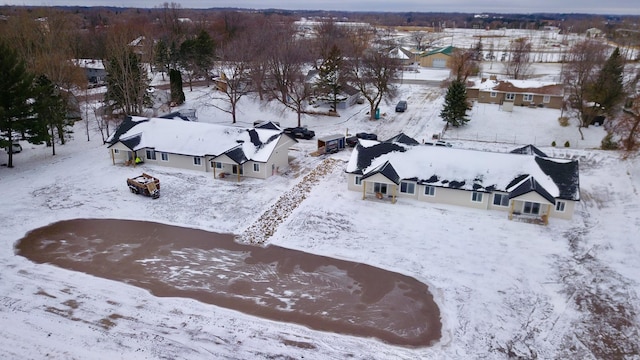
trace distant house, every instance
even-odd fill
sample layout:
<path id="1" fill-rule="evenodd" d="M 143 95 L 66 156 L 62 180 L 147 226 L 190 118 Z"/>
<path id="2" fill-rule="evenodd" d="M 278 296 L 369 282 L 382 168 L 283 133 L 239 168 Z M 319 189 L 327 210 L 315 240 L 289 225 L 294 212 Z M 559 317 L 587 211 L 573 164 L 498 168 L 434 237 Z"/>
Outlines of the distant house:
<path id="1" fill-rule="evenodd" d="M 585 35 L 588 38 L 599 38 L 603 36 L 603 31 L 597 28 L 590 28 L 586 30 Z"/>
<path id="2" fill-rule="evenodd" d="M 511 153 L 499 153 L 422 145 L 403 134 L 383 142 L 361 140 L 354 150 L 346 169 L 348 176 L 348 189 L 361 192 L 363 200 L 368 198 L 389 199 L 395 203 L 397 198 L 403 198 L 506 212 L 510 218 L 524 218 L 547 223 L 549 217 L 571 219 L 576 205 L 580 201 L 578 161 L 573 160 L 553 159 L 531 146 L 515 150 Z"/>
<path id="3" fill-rule="evenodd" d="M 467 84 L 467 95 L 468 99 L 475 99 L 480 103 L 490 103 L 503 105 L 509 103 L 508 105 L 518 106 L 541 107 L 559 109 L 563 107 L 564 91 L 563 84 L 543 82 L 531 80 L 508 80 L 482 79 L 478 81 L 472 81 Z"/>
<path id="4" fill-rule="evenodd" d="M 454 46 L 446 46 L 429 51 L 420 56 L 419 62 L 421 66 L 425 67 L 442 68 L 446 68 L 450 66 L 450 60 L 454 50 Z"/>
<path id="5" fill-rule="evenodd" d="M 105 82 L 107 74 L 105 67 L 102 60 L 90 59 L 77 59 L 73 61 L 75 65 L 83 69 L 84 69 L 88 82 L 94 84 L 101 84 Z"/>
<path id="6" fill-rule="evenodd" d="M 208 172 L 213 172 L 214 177 L 236 176 L 239 181 L 241 177 L 265 178 L 288 169 L 288 149 L 298 141 L 285 134 L 277 126 L 262 125 L 252 129 L 188 121 L 184 121 L 179 117 L 172 119 L 159 118 L 127 117 L 107 141 L 113 164 L 134 164 L 137 157 L 147 164 Z"/>

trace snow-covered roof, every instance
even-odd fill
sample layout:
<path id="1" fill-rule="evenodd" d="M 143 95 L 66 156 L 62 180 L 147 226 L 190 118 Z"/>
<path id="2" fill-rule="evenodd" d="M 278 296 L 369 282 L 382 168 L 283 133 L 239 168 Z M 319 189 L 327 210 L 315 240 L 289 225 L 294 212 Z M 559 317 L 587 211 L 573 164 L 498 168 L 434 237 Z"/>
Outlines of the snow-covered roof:
<path id="1" fill-rule="evenodd" d="M 468 88 L 476 88 L 482 91 L 509 92 L 514 93 L 529 93 L 561 96 L 563 93 L 563 85 L 557 83 L 534 80 L 486 80 L 482 81 L 481 79 L 473 80 L 472 78 L 474 84 Z"/>
<path id="2" fill-rule="evenodd" d="M 193 156 L 216 156 L 233 153 L 235 158 L 260 162 L 266 162 L 275 148 L 281 136 L 285 136 L 281 130 L 262 128 L 249 129 L 237 127 L 160 118 L 128 117 L 107 141 L 110 147 L 119 142 L 134 151 L 149 148 L 162 152 Z"/>
<path id="3" fill-rule="evenodd" d="M 554 198 L 573 200 L 579 200 L 579 185 L 578 162 L 574 160 L 555 159 L 533 155 L 510 153 L 500 153 L 421 145 L 409 145 L 398 142 L 361 141 L 354 150 L 346 169 L 348 173 L 361 174 L 365 177 L 383 168 L 387 163 L 391 165 L 400 179 L 416 181 L 421 184 L 458 189 L 491 192 L 496 191 L 511 192 L 522 187 L 523 183 L 529 182 L 531 190 L 543 194 L 548 193 Z"/>
<path id="4" fill-rule="evenodd" d="M 102 60 L 94 59 L 72 59 L 73 63 L 77 66 L 82 68 L 93 69 L 97 69 L 104 70 L 105 68 Z"/>

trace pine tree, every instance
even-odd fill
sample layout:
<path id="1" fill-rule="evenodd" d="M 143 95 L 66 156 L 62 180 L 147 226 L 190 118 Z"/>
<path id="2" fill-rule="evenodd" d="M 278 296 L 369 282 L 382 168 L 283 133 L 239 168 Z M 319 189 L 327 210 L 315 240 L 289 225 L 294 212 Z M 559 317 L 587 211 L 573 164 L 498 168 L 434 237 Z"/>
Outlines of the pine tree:
<path id="1" fill-rule="evenodd" d="M 450 84 L 446 95 L 443 109 L 440 114 L 443 120 L 449 125 L 456 127 L 466 124 L 469 120 L 466 116 L 466 112 L 469 108 L 467 100 L 466 88 L 462 82 L 456 80 Z"/>
<path id="2" fill-rule="evenodd" d="M 319 78 L 316 85 L 321 94 L 325 96 L 331 105 L 331 110 L 336 111 L 337 109 L 337 105 L 340 100 L 340 96 L 342 89 L 342 81 L 340 77 L 340 73 L 342 57 L 339 49 L 335 44 L 331 49 L 327 57 L 319 67 Z"/>
<path id="3" fill-rule="evenodd" d="M 35 115 L 32 119 L 33 125 L 28 132 L 30 142 L 37 143 L 45 142 L 47 146 L 52 146 L 52 155 L 55 155 L 55 142 L 56 138 L 55 133 L 58 132 L 58 137 L 63 139 L 70 130 L 74 123 L 66 118 L 67 108 L 65 100 L 59 90 L 46 76 L 42 75 L 35 80 L 35 90 L 34 109 Z"/>
<path id="4" fill-rule="evenodd" d="M 605 63 L 600 71 L 596 80 L 589 89 L 590 98 L 602 111 L 607 112 L 613 111 L 616 107 L 619 104 L 624 100 L 625 96 L 623 81 L 624 64 L 624 60 L 620 54 L 619 49 L 616 48 Z"/>
<path id="5" fill-rule="evenodd" d="M 0 44 L 0 147 L 8 147 L 8 168 L 13 167 L 13 153 L 11 144 L 14 142 L 14 131 L 19 130 L 25 130 L 25 123 L 31 115 L 32 111 L 32 106 L 28 100 L 32 97 L 32 85 L 33 77 L 27 72 L 25 62 L 20 60 L 17 54 L 13 49 L 1 42 Z"/>
<path id="6" fill-rule="evenodd" d="M 182 105 L 185 101 L 185 95 L 183 89 L 182 76 L 179 70 L 173 69 L 169 69 L 170 84 L 171 102 L 177 105 Z"/>

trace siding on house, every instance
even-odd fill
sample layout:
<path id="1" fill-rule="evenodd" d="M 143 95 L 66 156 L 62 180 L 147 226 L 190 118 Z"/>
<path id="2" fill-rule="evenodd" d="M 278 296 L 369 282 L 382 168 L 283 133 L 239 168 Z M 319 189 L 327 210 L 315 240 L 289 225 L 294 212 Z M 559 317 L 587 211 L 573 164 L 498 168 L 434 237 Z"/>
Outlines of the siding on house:
<path id="1" fill-rule="evenodd" d="M 544 215 L 565 219 L 571 219 L 576 203 L 580 200 L 578 162 L 574 160 L 554 159 L 547 156 L 540 150 L 530 145 L 514 150 L 510 153 L 498 153 L 421 145 L 415 141 L 397 141 L 401 137 L 397 136 L 388 140 L 361 142 L 354 148 L 346 170 L 349 190 L 358 191 L 366 198 L 374 198 L 374 183 L 387 184 L 387 197 L 397 196 L 397 198 L 508 212 L 510 216 L 528 216 L 523 213 L 525 202 L 538 203 L 540 210 L 536 217 L 546 222 Z M 401 192 L 404 184 L 413 184 L 414 193 Z M 493 204 L 495 194 L 501 195 L 499 205 Z M 425 188 L 434 188 L 433 195 L 425 194 Z M 357 177 L 361 177 L 361 185 L 356 185 Z M 405 191 L 411 187 L 405 185 Z"/>
<path id="2" fill-rule="evenodd" d="M 562 84 L 550 83 L 541 83 L 536 81 L 520 80 L 499 81 L 495 80 L 481 80 L 480 83 L 472 82 L 467 84 L 467 97 L 470 99 L 476 99 L 479 103 L 502 104 L 510 100 L 516 106 L 530 106 L 560 109 L 564 103 L 564 92 Z M 506 97 L 511 95 L 512 99 Z"/>
<path id="3" fill-rule="evenodd" d="M 243 177 L 265 178 L 288 169 L 288 149 L 298 141 L 285 134 L 276 126 L 270 127 L 257 126 L 254 130 L 234 127 L 167 119 L 130 118 L 125 120 L 112 136 L 107 140 L 114 163 L 125 162 L 139 157 L 151 165 L 218 173 L 233 174 L 233 165 L 241 166 Z M 222 164 L 222 169 L 214 169 L 216 161 Z M 147 156 L 149 151 L 155 151 L 155 156 Z M 254 171 L 254 164 L 258 164 L 258 171 Z M 164 152 L 167 156 L 166 160 L 161 159 Z"/>

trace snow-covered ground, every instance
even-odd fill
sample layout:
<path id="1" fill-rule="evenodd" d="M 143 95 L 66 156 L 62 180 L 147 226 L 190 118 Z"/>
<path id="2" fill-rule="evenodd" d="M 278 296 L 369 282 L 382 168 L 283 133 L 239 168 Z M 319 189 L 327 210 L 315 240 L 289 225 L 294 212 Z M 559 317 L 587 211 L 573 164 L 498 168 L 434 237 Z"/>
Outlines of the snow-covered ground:
<path id="1" fill-rule="evenodd" d="M 144 165 L 136 169 L 113 164 L 91 119 L 91 140 L 87 142 L 83 123 L 78 124 L 72 142 L 56 148 L 57 155 L 50 156 L 50 149 L 23 143 L 24 151 L 15 156 L 13 170 L 0 166 L 0 320 L 0 357 L 4 359 L 41 358 L 68 359 L 348 359 L 500 359 L 511 355 L 526 358 L 638 358 L 640 271 L 638 233 L 640 226 L 640 159 L 619 153 L 596 150 L 605 132 L 595 126 L 585 130 L 585 140 L 580 140 L 576 126 L 562 127 L 558 124 L 559 111 L 522 108 L 503 114 L 496 105 L 475 105 L 467 127 L 443 134 L 455 147 L 504 151 L 533 142 L 550 155 L 580 159 L 582 200 L 572 221 L 552 219 L 547 227 L 507 220 L 506 213 L 418 202 L 400 198 L 396 204 L 361 199 L 360 193 L 348 191 L 342 162 L 348 160 L 349 150 L 332 155 L 337 164 L 319 178 L 276 228 L 268 243 L 330 257 L 360 262 L 411 276 L 429 285 L 442 313 L 443 339 L 430 348 L 395 347 L 376 340 L 316 331 L 297 325 L 267 320 L 184 298 L 160 298 L 134 286 L 38 263 L 14 254 L 14 244 L 29 230 L 61 220 L 77 218 L 110 218 L 148 220 L 224 233 L 245 234 L 253 225 L 325 159 L 308 155 L 316 147 L 315 140 L 301 140 L 291 151 L 291 170 L 266 180 L 246 179 L 239 183 L 213 179 L 211 174 Z M 385 139 L 402 132 L 420 141 L 442 132 L 444 124 L 439 117 L 445 89 L 421 85 L 400 85 L 400 96 L 410 104 L 406 113 L 394 113 L 395 100 L 382 104 L 380 121 L 368 121 L 367 105 L 358 105 L 334 117 L 304 117 L 303 122 L 319 136 L 372 131 Z M 240 104 L 238 125 L 249 127 L 258 119 L 279 121 L 284 127 L 296 125 L 295 114 L 246 98 Z M 211 107 L 211 88 L 186 88 L 187 108 L 196 108 L 199 122 L 231 124 L 231 116 Z M 162 180 L 162 195 L 158 201 L 130 194 L 124 180 L 145 171 Z M 443 80 L 446 74 L 422 68 L 424 79 Z M 570 149 L 561 145 L 570 139 Z"/>

